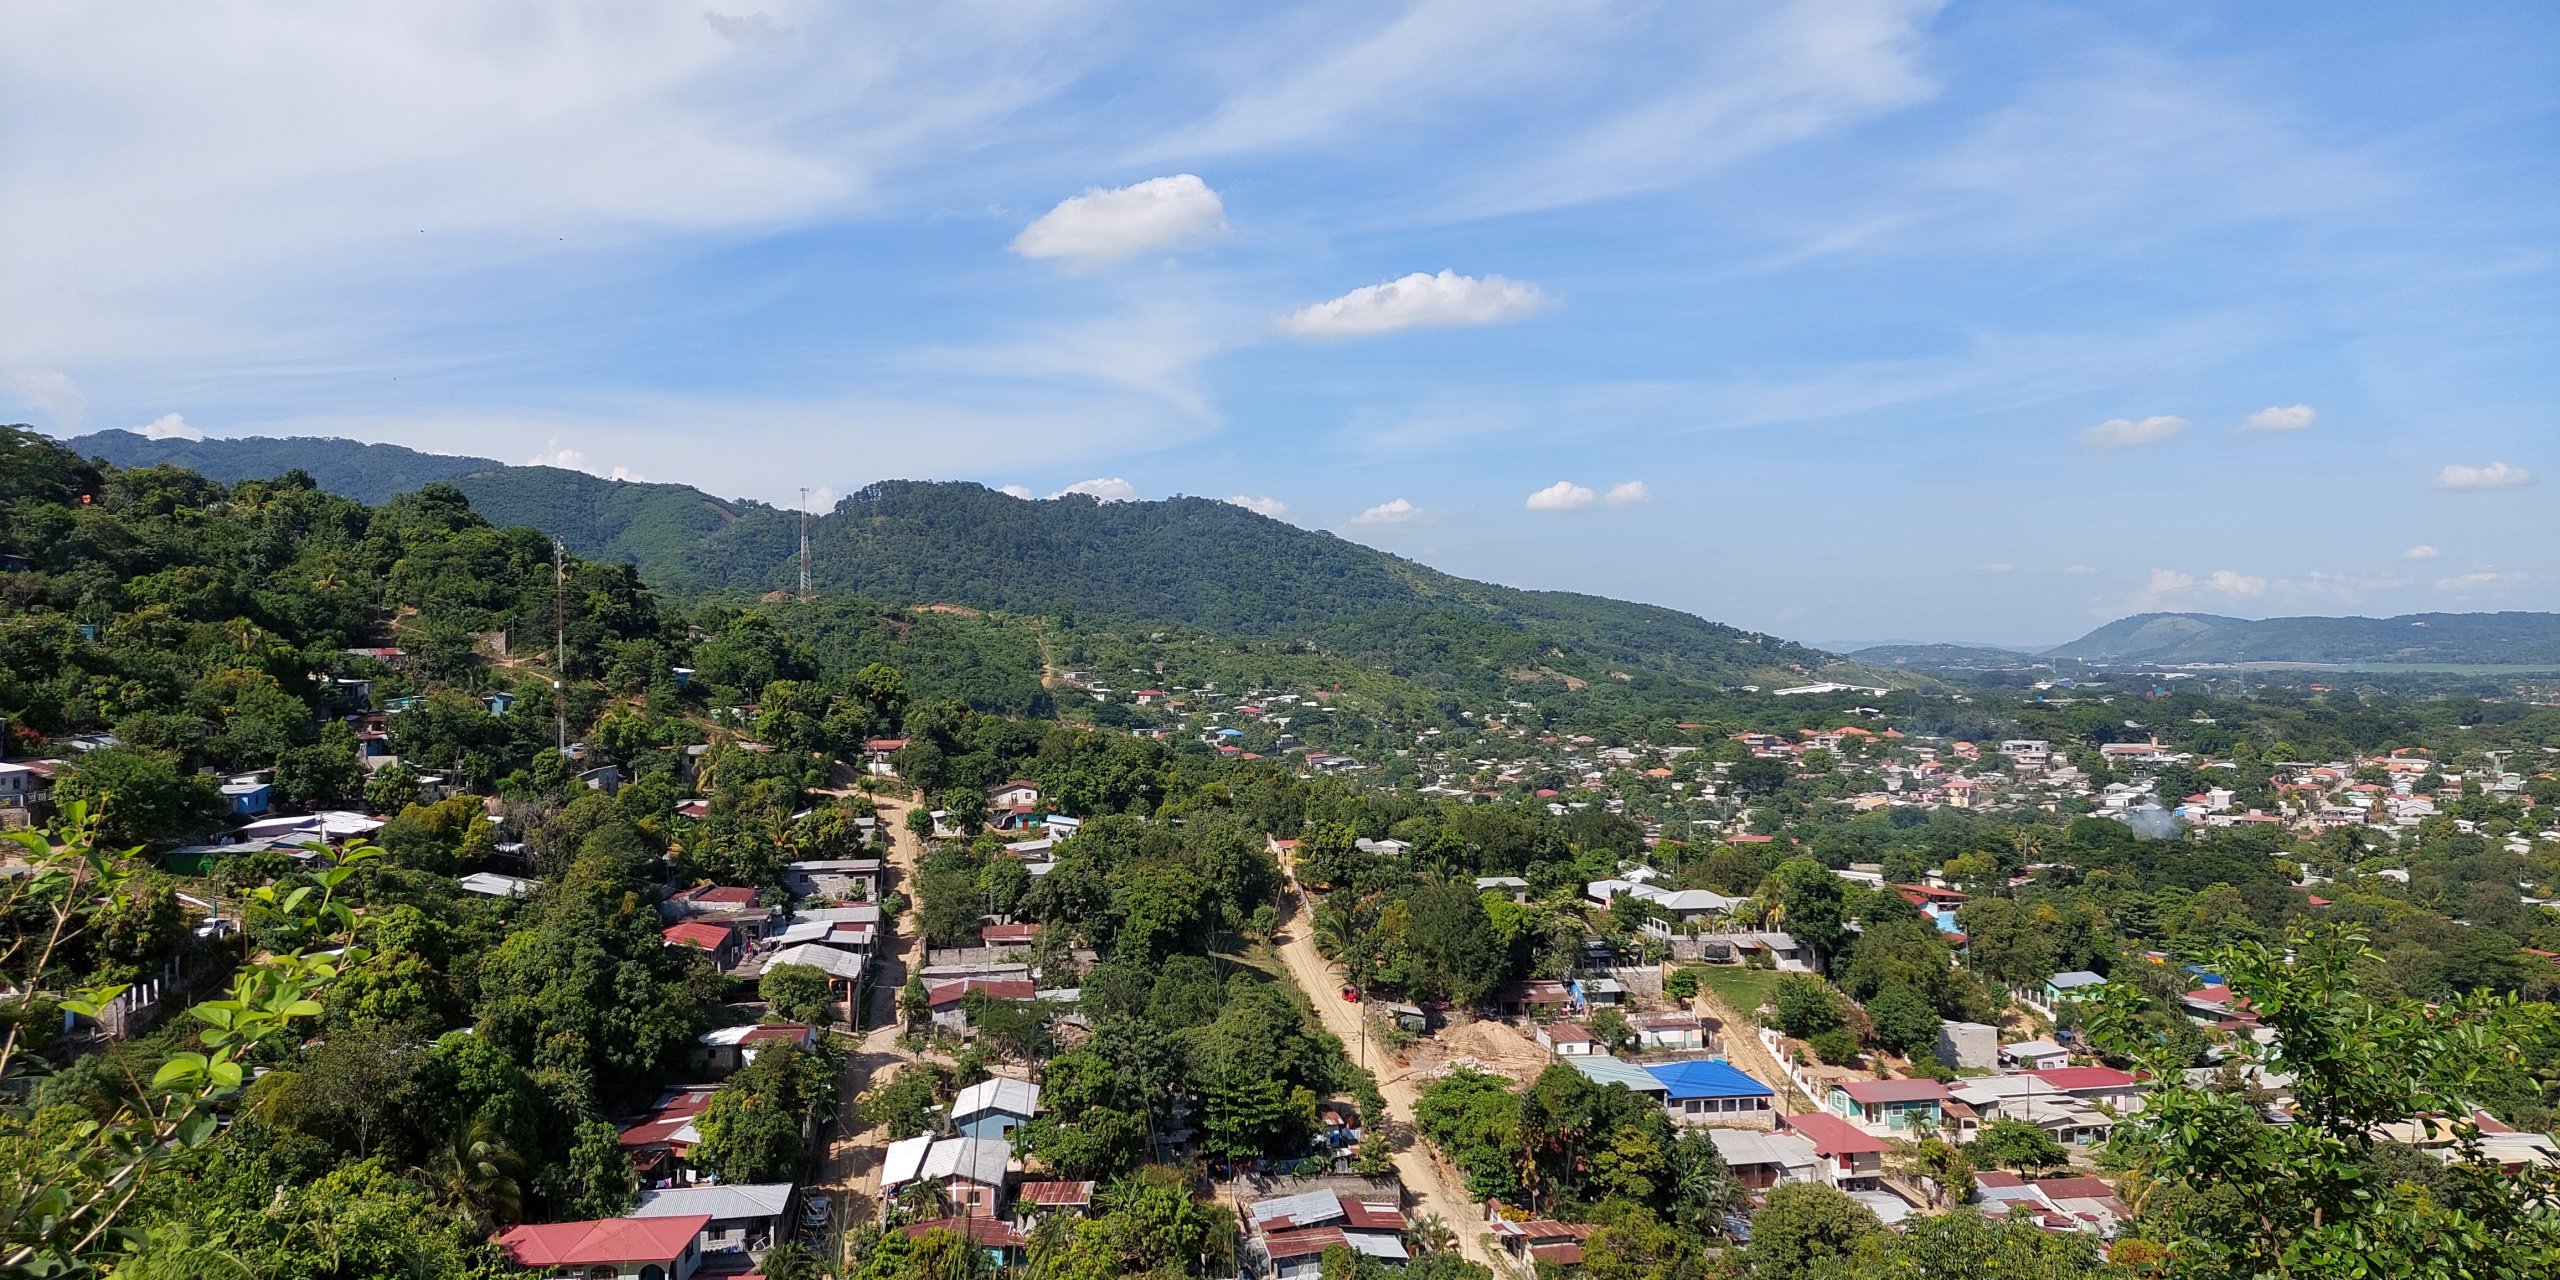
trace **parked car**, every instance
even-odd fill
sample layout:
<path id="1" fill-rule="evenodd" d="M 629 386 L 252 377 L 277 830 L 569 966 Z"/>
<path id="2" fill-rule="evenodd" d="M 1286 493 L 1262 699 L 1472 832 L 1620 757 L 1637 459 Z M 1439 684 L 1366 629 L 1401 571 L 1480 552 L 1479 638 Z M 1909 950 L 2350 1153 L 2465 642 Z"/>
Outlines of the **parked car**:
<path id="1" fill-rule="evenodd" d="M 824 1228 L 831 1218 L 832 1202 L 827 1196 L 813 1193 L 805 1197 L 801 1223 L 805 1228 Z"/>
<path id="2" fill-rule="evenodd" d="M 1345 1002 L 1358 1003 L 1362 1000 L 1356 987 L 1346 985 L 1341 990 L 1341 997 Z"/>

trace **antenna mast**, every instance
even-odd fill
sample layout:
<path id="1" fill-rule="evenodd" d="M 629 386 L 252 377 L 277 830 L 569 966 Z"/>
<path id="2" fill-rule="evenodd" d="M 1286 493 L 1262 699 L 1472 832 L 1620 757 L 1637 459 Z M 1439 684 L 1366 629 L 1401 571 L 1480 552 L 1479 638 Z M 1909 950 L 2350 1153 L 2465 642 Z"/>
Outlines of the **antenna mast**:
<path id="1" fill-rule="evenodd" d="M 554 682 L 557 748 L 565 759 L 565 546 L 557 536 L 553 540 L 555 571 L 555 677 Z"/>
<path id="2" fill-rule="evenodd" d="M 808 499 L 809 489 L 804 485 L 800 490 L 801 499 L 798 580 L 798 593 L 801 600 L 805 602 L 812 597 L 811 564 L 811 545 L 810 541 Z"/>

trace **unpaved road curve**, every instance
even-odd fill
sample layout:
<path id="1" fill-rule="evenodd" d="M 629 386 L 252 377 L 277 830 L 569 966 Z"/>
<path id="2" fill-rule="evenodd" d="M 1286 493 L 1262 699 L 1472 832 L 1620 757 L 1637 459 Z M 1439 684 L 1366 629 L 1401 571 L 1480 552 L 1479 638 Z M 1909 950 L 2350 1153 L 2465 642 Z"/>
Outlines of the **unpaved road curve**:
<path id="1" fill-rule="evenodd" d="M 1404 1185 L 1414 1196 L 1420 1211 L 1437 1216 L 1456 1234 L 1463 1256 L 1506 1274 L 1505 1259 L 1491 1245 L 1478 1204 L 1471 1199 L 1456 1171 L 1435 1158 L 1413 1124 L 1413 1110 L 1419 1093 L 1408 1078 L 1393 1071 L 1380 1053 L 1370 1055 L 1396 1132 L 1412 1136 L 1395 1154 L 1395 1164 Z M 1317 953 L 1312 938 L 1312 912 L 1294 886 L 1283 902 L 1288 913 L 1274 940 L 1293 980 L 1309 996 L 1324 1026 L 1357 1056 L 1361 1037 L 1360 1008 L 1341 999 L 1339 974 Z"/>

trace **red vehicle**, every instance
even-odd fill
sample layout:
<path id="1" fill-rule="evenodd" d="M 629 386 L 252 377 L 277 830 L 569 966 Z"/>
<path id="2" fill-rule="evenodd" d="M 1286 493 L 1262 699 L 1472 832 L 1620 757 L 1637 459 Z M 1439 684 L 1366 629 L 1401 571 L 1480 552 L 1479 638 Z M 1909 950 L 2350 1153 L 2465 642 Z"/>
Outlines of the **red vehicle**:
<path id="1" fill-rule="evenodd" d="M 1341 997 L 1345 1002 L 1359 1003 L 1361 999 L 1360 995 L 1355 986 L 1344 986 L 1341 990 Z"/>

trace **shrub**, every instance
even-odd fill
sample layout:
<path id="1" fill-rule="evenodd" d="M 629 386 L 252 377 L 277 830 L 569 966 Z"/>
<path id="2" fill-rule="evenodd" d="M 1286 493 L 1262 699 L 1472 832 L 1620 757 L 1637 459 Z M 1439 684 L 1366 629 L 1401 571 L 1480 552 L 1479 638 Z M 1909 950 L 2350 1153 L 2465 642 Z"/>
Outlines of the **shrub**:
<path id="1" fill-rule="evenodd" d="M 1859 1042 L 1855 1034 L 1844 1028 L 1835 1027 L 1812 1036 L 1809 1043 L 1814 1052 L 1823 1062 L 1833 1065 L 1846 1065 L 1859 1057 Z"/>

